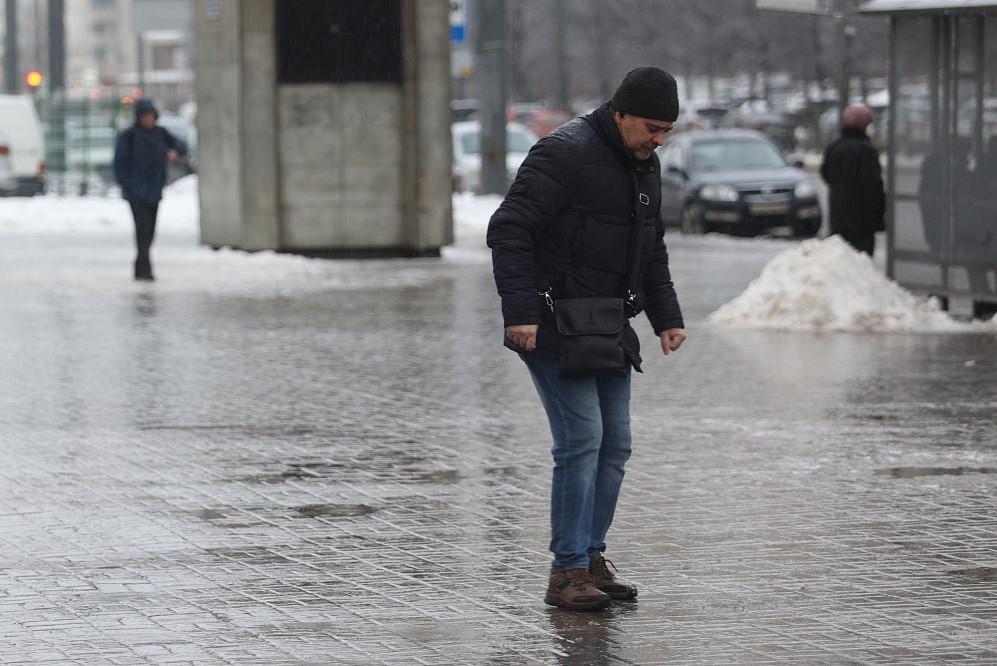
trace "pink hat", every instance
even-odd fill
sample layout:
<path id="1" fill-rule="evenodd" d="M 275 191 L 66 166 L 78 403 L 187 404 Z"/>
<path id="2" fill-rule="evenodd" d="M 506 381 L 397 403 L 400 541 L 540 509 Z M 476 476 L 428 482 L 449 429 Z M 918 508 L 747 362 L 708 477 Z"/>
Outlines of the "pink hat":
<path id="1" fill-rule="evenodd" d="M 843 114 L 842 123 L 843 127 L 863 130 L 874 121 L 874 112 L 868 106 L 862 105 L 851 105 L 846 108 Z"/>

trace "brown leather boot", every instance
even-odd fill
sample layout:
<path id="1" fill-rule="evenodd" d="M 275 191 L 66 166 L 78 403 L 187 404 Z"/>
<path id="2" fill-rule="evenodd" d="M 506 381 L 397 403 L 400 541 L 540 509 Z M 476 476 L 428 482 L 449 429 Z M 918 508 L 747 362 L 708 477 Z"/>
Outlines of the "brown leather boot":
<path id="1" fill-rule="evenodd" d="M 593 585 L 593 578 L 587 569 L 571 569 L 562 571 L 551 570 L 548 589 L 544 598 L 546 604 L 574 611 L 595 611 L 605 609 L 611 602 L 611 597 L 602 592 Z"/>
<path id="2" fill-rule="evenodd" d="M 636 598 L 638 593 L 635 585 L 616 575 L 617 569 L 611 562 L 601 555 L 596 555 L 590 562 L 589 571 L 592 576 L 595 586 L 614 600 L 628 600 Z"/>

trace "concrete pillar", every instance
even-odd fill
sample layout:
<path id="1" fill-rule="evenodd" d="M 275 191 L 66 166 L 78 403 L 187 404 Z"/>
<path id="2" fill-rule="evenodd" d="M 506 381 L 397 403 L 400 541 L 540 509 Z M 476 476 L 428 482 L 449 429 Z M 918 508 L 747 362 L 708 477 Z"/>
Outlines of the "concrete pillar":
<path id="1" fill-rule="evenodd" d="M 197 122 L 199 137 L 199 180 L 202 242 L 214 246 L 245 247 L 242 230 L 243 210 L 241 131 L 243 122 L 241 13 L 240 0 L 197 0 L 195 26 L 197 46 L 195 91 L 198 104 Z"/>
<path id="2" fill-rule="evenodd" d="M 411 74 L 406 70 L 407 98 L 414 100 L 414 107 L 408 111 L 414 115 L 406 124 L 413 126 L 416 145 L 403 178 L 414 191 L 410 195 L 413 207 L 406 211 L 405 244 L 417 253 L 428 252 L 453 242 L 452 220 L 452 176 L 451 171 L 452 149 L 450 138 L 450 81 L 449 5 L 445 2 L 421 2 L 417 0 L 405 0 L 404 16 L 414 21 L 414 28 L 405 32 L 412 37 L 403 42 L 406 63 L 414 63 Z M 447 35 L 441 35 L 441 26 L 447 26 Z"/>
<path id="3" fill-rule="evenodd" d="M 241 180 L 244 200 L 243 217 L 243 249 L 253 250 L 281 248 L 279 209 L 279 169 L 276 139 L 276 75 L 274 17 L 274 0 L 242 0 L 242 79 L 241 83 L 243 112 L 240 133 L 243 167 Z"/>
<path id="4" fill-rule="evenodd" d="M 331 80 L 319 82 L 281 83 L 277 65 L 279 45 L 275 30 L 275 0 L 197 0 L 195 23 L 198 43 L 196 54 L 203 242 L 217 246 L 226 245 L 249 250 L 270 249 L 330 256 L 431 255 L 452 241 L 449 106 L 450 77 L 448 3 L 444 0 L 398 0 L 401 12 L 402 80 L 398 81 Z"/>

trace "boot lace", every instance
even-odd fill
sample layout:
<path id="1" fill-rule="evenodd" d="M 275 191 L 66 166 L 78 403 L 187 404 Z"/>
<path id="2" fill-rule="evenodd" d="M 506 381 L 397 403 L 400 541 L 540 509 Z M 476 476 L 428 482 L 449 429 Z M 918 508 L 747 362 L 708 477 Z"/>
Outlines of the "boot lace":
<path id="1" fill-rule="evenodd" d="M 615 577 L 614 573 L 610 571 L 609 566 L 612 566 L 614 571 L 618 572 L 617 567 L 611 561 L 604 557 L 600 557 L 596 561 L 593 568 L 593 574 L 613 580 Z"/>
<path id="2" fill-rule="evenodd" d="M 569 581 L 569 585 L 581 587 L 587 585 L 591 585 L 594 583 L 594 579 L 591 573 L 586 569 L 571 570 L 568 576 Z"/>

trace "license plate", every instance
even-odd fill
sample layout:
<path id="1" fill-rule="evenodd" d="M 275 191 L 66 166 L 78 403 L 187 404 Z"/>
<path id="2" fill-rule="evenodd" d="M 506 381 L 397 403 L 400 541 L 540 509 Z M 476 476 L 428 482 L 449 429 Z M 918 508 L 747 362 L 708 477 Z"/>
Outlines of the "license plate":
<path id="1" fill-rule="evenodd" d="M 789 201 L 790 197 L 784 193 L 770 193 L 766 194 L 758 194 L 748 195 L 745 200 L 751 203 L 757 203 L 761 204 L 774 203 L 785 203 Z"/>
<path id="2" fill-rule="evenodd" d="M 781 215 L 788 214 L 790 210 L 789 204 L 785 203 L 754 203 L 749 205 L 750 212 L 754 215 Z"/>

